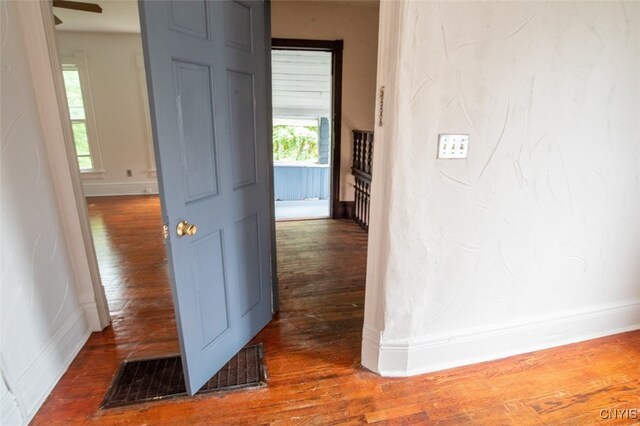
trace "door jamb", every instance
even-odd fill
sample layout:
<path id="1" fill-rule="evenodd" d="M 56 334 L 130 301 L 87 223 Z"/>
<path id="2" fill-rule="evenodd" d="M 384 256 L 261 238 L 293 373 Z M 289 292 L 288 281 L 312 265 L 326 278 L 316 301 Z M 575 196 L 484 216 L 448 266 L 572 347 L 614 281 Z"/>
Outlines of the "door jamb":
<path id="1" fill-rule="evenodd" d="M 332 58 L 332 147 L 331 152 L 332 160 L 330 210 L 332 219 L 339 219 L 343 217 L 340 201 L 340 176 L 341 152 L 342 96 L 342 74 L 343 50 L 344 44 L 343 40 L 320 40 L 298 39 L 273 38 L 271 42 L 272 50 L 288 50 L 319 51 L 332 52 Z"/>
<path id="2" fill-rule="evenodd" d="M 38 107 L 45 132 L 47 155 L 53 177 L 55 194 L 63 224 L 63 233 L 70 252 L 70 261 L 79 295 L 80 301 L 91 330 L 99 331 L 108 326 L 111 320 L 107 300 L 101 280 L 76 154 L 59 56 L 56 43 L 52 7 L 50 2 L 26 2 L 19 11 L 22 19 L 32 31 L 25 35 L 37 49 L 27 49 L 34 80 L 38 86 Z"/>
<path id="3" fill-rule="evenodd" d="M 266 120 L 268 124 L 268 128 L 266 132 L 268 148 L 268 167 L 270 219 L 271 245 L 271 287 L 272 313 L 274 314 L 280 311 L 279 285 L 277 269 L 277 259 L 275 205 L 273 201 L 275 199 L 274 178 L 273 155 L 272 106 L 272 76 L 271 53 L 272 48 L 271 29 L 271 2 L 267 0 L 264 4 L 265 19 L 264 17 L 265 29 L 264 45 L 265 51 L 265 76 L 267 111 L 267 115 Z"/>

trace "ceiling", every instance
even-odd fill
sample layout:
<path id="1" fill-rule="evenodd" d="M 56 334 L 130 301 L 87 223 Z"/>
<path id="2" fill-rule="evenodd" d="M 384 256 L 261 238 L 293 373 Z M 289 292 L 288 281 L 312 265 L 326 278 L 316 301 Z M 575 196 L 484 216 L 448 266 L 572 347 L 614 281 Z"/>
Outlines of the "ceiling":
<path id="1" fill-rule="evenodd" d="M 55 15 L 64 22 L 56 26 L 56 30 L 67 31 L 115 32 L 122 33 L 140 33 L 140 26 L 139 22 L 137 0 L 86 0 L 86 2 L 99 4 L 104 11 L 100 14 L 96 13 L 84 12 L 60 8 L 53 8 Z"/>
<path id="2" fill-rule="evenodd" d="M 83 12 L 59 8 L 54 8 L 54 13 L 64 22 L 55 28 L 62 31 L 80 31 L 103 32 L 132 33 L 140 33 L 140 29 L 138 11 L 137 0 L 79 0 L 99 4 L 103 10 L 102 14 Z M 277 1 L 319 1 L 332 3 L 351 4 L 362 6 L 367 6 L 378 7 L 380 1 L 376 0 L 273 0 Z"/>
<path id="3" fill-rule="evenodd" d="M 330 117 L 331 107 L 331 70 L 331 64 L 332 56 L 331 52 L 307 51 L 275 50 L 272 54 L 272 81 L 273 97 L 272 102 L 274 118 L 306 118 L 317 119 L 321 117 Z"/>

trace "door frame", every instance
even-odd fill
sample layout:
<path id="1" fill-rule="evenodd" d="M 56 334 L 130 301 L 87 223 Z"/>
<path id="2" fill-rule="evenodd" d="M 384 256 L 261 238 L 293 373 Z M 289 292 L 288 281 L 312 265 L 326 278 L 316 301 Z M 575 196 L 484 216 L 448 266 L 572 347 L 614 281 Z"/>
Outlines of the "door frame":
<path id="1" fill-rule="evenodd" d="M 62 229 L 70 254 L 70 265 L 73 272 L 80 302 L 91 331 L 99 331 L 107 327 L 111 321 L 108 304 L 101 278 L 77 158 L 69 114 L 60 58 L 57 46 L 53 11 L 51 2 L 21 2 L 18 6 L 20 17 L 26 27 L 33 29 L 25 34 L 27 44 L 36 48 L 27 49 L 30 68 L 38 88 L 37 104 L 43 126 L 47 130 L 45 134 L 47 157 L 53 178 L 54 191 L 63 224 Z"/>
<path id="2" fill-rule="evenodd" d="M 340 183 L 342 104 L 342 85 L 343 51 L 344 44 L 343 40 L 321 40 L 299 39 L 272 38 L 271 43 L 271 50 L 284 50 L 317 51 L 330 52 L 332 55 L 332 120 L 331 125 L 332 129 L 331 148 L 331 174 L 330 217 L 333 219 L 339 219 L 344 217 L 340 203 Z"/>

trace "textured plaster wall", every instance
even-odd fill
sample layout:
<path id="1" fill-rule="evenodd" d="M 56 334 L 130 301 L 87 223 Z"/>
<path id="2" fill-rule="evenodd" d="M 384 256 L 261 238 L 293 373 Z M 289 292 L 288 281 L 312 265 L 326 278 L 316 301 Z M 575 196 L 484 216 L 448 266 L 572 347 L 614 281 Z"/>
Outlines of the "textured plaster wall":
<path id="1" fill-rule="evenodd" d="M 374 173 L 386 173 L 385 182 L 374 182 L 366 324 L 381 334 L 381 342 L 413 344 L 521 324 L 530 324 L 628 305 L 635 306 L 636 324 L 640 324 L 640 100 L 640 2 L 433 2 L 403 1 L 382 7 L 381 30 L 391 19 L 400 42 L 396 53 L 380 63 L 379 85 L 387 84 L 385 129 L 377 130 L 383 147 L 377 146 Z M 467 160 L 436 160 L 438 133 L 469 133 L 469 152 Z"/>
<path id="2" fill-rule="evenodd" d="M 375 110 L 378 19 L 378 3 L 370 1 L 296 1 L 278 0 L 272 2 L 272 37 L 277 38 L 291 38 L 321 40 L 344 40 L 343 66 L 342 113 L 340 186 L 340 200 L 354 200 L 353 178 L 351 174 L 352 152 L 352 129 L 373 130 Z"/>
<path id="3" fill-rule="evenodd" d="M 3 2 L 0 6 L 0 21 L 2 26 L 1 87 L 2 97 L 0 131 L 2 137 L 0 147 L 0 227 L 3 231 L 0 241 L 0 378 L 0 424 L 21 424 L 29 421 L 88 336 L 88 330 L 83 310 L 78 301 L 76 285 L 58 208 L 41 125 L 26 52 L 29 47 L 24 43 L 23 30 L 15 2 Z"/>

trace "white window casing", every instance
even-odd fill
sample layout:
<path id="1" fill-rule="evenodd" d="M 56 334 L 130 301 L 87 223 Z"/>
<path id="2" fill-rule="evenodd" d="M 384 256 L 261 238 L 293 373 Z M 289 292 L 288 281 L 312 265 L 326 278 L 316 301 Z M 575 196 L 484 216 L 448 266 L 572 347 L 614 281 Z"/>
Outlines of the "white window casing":
<path id="1" fill-rule="evenodd" d="M 95 116 L 92 97 L 92 93 L 86 55 L 83 51 L 75 51 L 72 56 L 66 56 L 62 57 L 62 69 L 77 69 L 79 76 L 85 114 L 85 120 L 90 153 L 93 167 L 90 169 L 82 169 L 81 174 L 82 178 L 104 179 L 105 173 L 103 166 Z"/>

